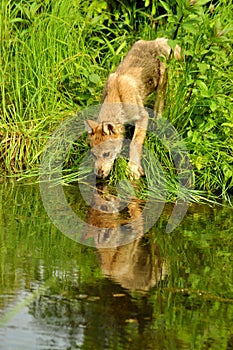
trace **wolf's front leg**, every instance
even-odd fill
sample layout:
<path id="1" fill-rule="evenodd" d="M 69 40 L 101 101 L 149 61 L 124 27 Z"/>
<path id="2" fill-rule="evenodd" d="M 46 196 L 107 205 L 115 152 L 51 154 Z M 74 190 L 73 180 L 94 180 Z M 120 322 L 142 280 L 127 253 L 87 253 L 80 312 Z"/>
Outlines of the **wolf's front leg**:
<path id="1" fill-rule="evenodd" d="M 139 179 L 141 177 L 140 176 L 144 175 L 143 169 L 141 165 L 142 151 L 143 144 L 146 136 L 146 132 L 148 123 L 148 114 L 146 113 L 144 118 L 139 121 L 135 123 L 135 129 L 132 141 L 130 145 L 130 150 L 128 168 L 129 166 L 130 176 L 135 179 Z"/>

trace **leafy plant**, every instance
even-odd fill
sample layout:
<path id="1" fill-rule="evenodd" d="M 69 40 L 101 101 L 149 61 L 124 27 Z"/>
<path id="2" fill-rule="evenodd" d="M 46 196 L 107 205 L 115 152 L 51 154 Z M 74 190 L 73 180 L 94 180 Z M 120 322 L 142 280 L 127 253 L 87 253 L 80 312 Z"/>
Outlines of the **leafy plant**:
<path id="1" fill-rule="evenodd" d="M 84 108 L 100 102 L 101 92 L 108 74 L 115 69 L 135 40 L 140 38 L 151 39 L 161 36 L 168 37 L 172 48 L 178 42 L 183 50 L 183 60 L 178 62 L 172 59 L 167 62 L 168 70 L 168 87 L 164 117 L 171 122 L 185 142 L 191 157 L 195 178 L 194 188 L 197 195 L 201 189 L 209 195 L 217 195 L 228 200 L 233 188 L 233 149 L 232 130 L 233 126 L 232 97 L 232 60 L 232 19 L 229 15 L 233 8 L 231 3 L 224 0 L 214 1 L 200 0 L 194 1 L 184 0 L 130 2 L 121 3 L 116 0 L 116 11 L 111 13 L 111 3 L 107 1 L 33 1 L 10 1 L 2 0 L 0 10 L 1 46 L 0 67 L 1 112 L 0 133 L 0 157 L 2 174 L 10 176 L 15 174 L 22 178 L 38 175 L 38 169 L 46 142 L 57 126 L 69 116 Z M 173 199 L 178 187 L 176 170 L 168 151 L 148 135 L 148 147 L 156 155 L 166 174 L 167 187 Z M 78 165 L 88 145 L 85 138 L 77 142 L 67 156 L 65 181 L 70 182 L 76 178 Z M 119 161 L 110 179 L 110 183 L 116 183 L 121 177 L 125 165 Z M 142 191 L 147 185 L 143 179 L 139 185 Z M 156 173 L 153 164 L 149 164 L 151 175 Z M 148 106 L 153 106 L 154 96 L 147 101 Z"/>

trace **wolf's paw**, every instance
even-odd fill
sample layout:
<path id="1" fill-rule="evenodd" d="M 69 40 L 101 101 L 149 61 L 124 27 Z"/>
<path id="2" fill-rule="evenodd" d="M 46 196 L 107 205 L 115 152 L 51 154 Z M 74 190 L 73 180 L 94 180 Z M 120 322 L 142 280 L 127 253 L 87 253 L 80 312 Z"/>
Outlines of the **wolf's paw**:
<path id="1" fill-rule="evenodd" d="M 143 177 L 144 173 L 142 166 L 137 164 L 133 162 L 129 162 L 128 164 L 129 174 L 131 180 L 138 180 L 142 175 Z"/>

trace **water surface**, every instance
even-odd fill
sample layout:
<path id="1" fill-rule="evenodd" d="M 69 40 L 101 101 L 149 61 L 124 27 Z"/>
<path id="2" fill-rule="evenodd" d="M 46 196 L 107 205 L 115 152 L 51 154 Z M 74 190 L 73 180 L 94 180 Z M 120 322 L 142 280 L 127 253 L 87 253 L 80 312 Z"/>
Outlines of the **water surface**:
<path id="1" fill-rule="evenodd" d="M 98 203 L 91 210 L 84 205 L 76 188 L 67 188 L 67 197 L 73 209 L 82 217 L 94 223 L 105 222 L 104 228 L 98 232 L 98 239 L 95 248 L 80 244 L 62 234 L 50 221 L 43 207 L 38 186 L 14 186 L 2 184 L 0 188 L 1 201 L 0 214 L 0 349 L 8 350 L 59 349 L 156 349 L 160 350 L 185 349 L 233 349 L 233 210 L 229 208 L 192 205 L 182 223 L 170 235 L 164 232 L 173 206 L 167 206 L 154 227 L 147 234 L 141 234 L 143 222 L 140 216 L 140 206 L 136 202 L 123 209 L 121 214 L 111 214 L 98 212 Z M 132 230 L 137 230 L 137 239 L 129 244 L 116 248 L 107 249 L 109 238 L 113 237 L 117 239 L 119 232 L 119 223 L 129 220 L 129 235 Z M 91 232 L 86 232 L 83 239 L 96 239 Z M 137 227 L 131 225 L 131 219 L 138 216 Z M 106 222 L 109 228 L 106 232 Z M 100 249 L 97 245 L 101 241 Z"/>

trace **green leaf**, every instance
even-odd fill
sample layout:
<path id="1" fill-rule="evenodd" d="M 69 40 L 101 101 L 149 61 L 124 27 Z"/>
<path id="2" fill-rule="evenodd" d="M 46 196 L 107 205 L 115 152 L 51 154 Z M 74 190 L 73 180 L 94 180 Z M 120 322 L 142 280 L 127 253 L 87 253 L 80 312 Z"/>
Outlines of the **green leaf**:
<path id="1" fill-rule="evenodd" d="M 171 9 L 167 3 L 161 0 L 160 1 L 161 6 L 165 9 L 167 13 L 172 14 L 172 10 Z"/>
<path id="2" fill-rule="evenodd" d="M 126 45 L 126 41 L 123 41 L 116 51 L 116 55 L 119 55 L 123 49 Z"/>
<path id="3" fill-rule="evenodd" d="M 214 112 L 218 107 L 216 102 L 215 101 L 211 101 L 210 106 L 211 111 Z"/>
<path id="4" fill-rule="evenodd" d="M 100 79 L 100 78 L 97 74 L 93 73 L 94 74 L 89 75 L 89 79 L 92 83 L 97 84 L 99 83 Z"/>
<path id="5" fill-rule="evenodd" d="M 98 37 L 94 37 L 89 40 L 92 41 L 93 43 L 93 41 L 97 42 L 101 44 L 104 44 L 106 42 L 104 40 Z"/>
<path id="6" fill-rule="evenodd" d="M 205 97 L 209 97 L 209 93 L 207 85 L 202 81 L 201 80 L 197 80 L 196 83 L 199 89 L 202 96 Z"/>
<path id="7" fill-rule="evenodd" d="M 156 14 L 156 5 L 153 1 L 152 6 L 151 14 L 152 16 Z"/>
<path id="8" fill-rule="evenodd" d="M 197 65 L 201 74 L 206 74 L 206 72 L 210 67 L 210 65 L 203 62 L 199 62 L 201 63 L 197 63 Z"/>
<path id="9" fill-rule="evenodd" d="M 196 28 L 192 23 L 188 22 L 183 24 L 183 28 L 186 32 L 193 33 L 195 32 Z"/>
<path id="10" fill-rule="evenodd" d="M 221 126 L 226 126 L 232 128 L 233 128 L 233 123 L 232 123 L 224 122 L 226 123 L 222 123 Z"/>
<path id="11" fill-rule="evenodd" d="M 195 165 L 198 171 L 199 170 L 200 171 L 203 167 L 204 166 L 203 157 L 201 156 L 197 156 L 195 160 Z"/>
<path id="12" fill-rule="evenodd" d="M 195 4 L 196 5 L 202 6 L 203 5 L 208 4 L 206 3 L 210 2 L 210 0 L 197 0 Z"/>
<path id="13" fill-rule="evenodd" d="M 168 44 L 172 49 L 173 50 L 174 50 L 176 45 L 178 44 L 178 41 L 176 40 L 170 40 L 169 38 L 168 43 Z"/>

